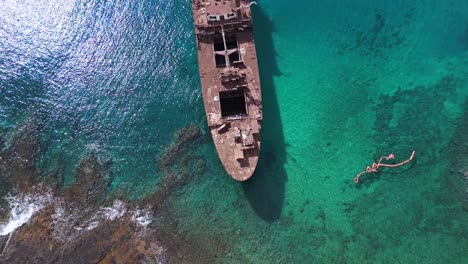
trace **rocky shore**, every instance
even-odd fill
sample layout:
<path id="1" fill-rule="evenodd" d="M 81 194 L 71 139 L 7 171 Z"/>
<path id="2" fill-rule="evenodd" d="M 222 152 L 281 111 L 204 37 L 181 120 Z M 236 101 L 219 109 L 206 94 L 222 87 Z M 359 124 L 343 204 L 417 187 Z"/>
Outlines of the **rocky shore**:
<path id="1" fill-rule="evenodd" d="M 0 180 L 4 183 L 3 190 L 8 190 L 11 199 L 6 199 L 6 191 L 2 193 L 2 215 L 0 229 L 4 231 L 0 239 L 0 262 L 5 263 L 189 263 L 195 259 L 199 263 L 213 263 L 213 254 L 201 251 L 194 238 L 181 235 L 173 221 L 178 216 L 168 205 L 172 196 L 181 190 L 195 178 L 203 174 L 206 168 L 204 159 L 187 149 L 201 137 L 200 129 L 195 126 L 186 127 L 177 133 L 174 143 L 156 160 L 155 165 L 159 167 L 161 177 L 155 192 L 139 202 L 128 202 L 123 195 L 114 193 L 110 189 L 112 178 L 107 165 L 102 162 L 96 154 L 91 153 L 82 159 L 75 171 L 75 183 L 64 190 L 56 174 L 40 175 L 35 168 L 39 151 L 39 126 L 32 121 L 19 128 L 9 145 L 0 152 Z M 9 210 L 16 205 L 18 214 L 26 212 L 30 209 L 31 214 L 24 224 L 13 230 L 4 224 L 13 219 L 13 213 Z"/>

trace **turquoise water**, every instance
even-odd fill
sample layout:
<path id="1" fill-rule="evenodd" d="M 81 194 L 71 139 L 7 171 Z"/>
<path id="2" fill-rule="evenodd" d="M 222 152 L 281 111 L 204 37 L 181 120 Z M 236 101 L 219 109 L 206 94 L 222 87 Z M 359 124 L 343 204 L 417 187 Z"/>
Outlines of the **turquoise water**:
<path id="1" fill-rule="evenodd" d="M 465 263 L 468 259 L 468 217 L 464 204 L 463 172 L 468 166 L 455 161 L 466 160 L 468 107 L 468 1 L 262 1 L 254 9 L 255 36 L 261 73 L 264 113 L 262 155 L 255 176 L 247 183 L 236 183 L 224 172 L 207 132 L 202 102 L 189 0 L 167 1 L 41 1 L 7 1 L 0 8 L 0 122 L 2 136 L 7 139 L 21 123 L 34 119 L 41 124 L 41 151 L 37 167 L 42 174 L 58 170 L 62 176 L 64 188 L 74 181 L 73 172 L 80 159 L 92 151 L 111 163 L 113 191 L 124 191 L 129 198 L 137 200 L 154 192 L 161 173 L 155 161 L 171 143 L 177 130 L 194 122 L 206 132 L 201 142 L 191 148 L 206 160 L 208 168 L 168 201 L 181 243 L 188 247 L 194 243 L 215 262 L 243 263 Z M 364 175 L 359 186 L 351 182 L 355 175 L 383 155 L 394 153 L 397 160 L 406 160 L 414 149 L 417 157 L 409 164 L 397 169 L 382 169 L 379 173 Z"/>

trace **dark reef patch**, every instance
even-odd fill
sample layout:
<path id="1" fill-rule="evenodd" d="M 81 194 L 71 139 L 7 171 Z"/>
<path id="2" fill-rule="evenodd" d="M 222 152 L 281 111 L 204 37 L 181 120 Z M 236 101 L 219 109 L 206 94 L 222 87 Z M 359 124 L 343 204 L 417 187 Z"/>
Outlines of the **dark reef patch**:
<path id="1" fill-rule="evenodd" d="M 174 163 L 176 159 L 179 155 L 183 154 L 183 152 L 186 148 L 187 144 L 199 138 L 200 138 L 201 132 L 199 127 L 195 125 L 191 125 L 182 129 L 176 133 L 176 137 L 174 142 L 168 149 L 164 151 L 163 155 L 158 159 L 158 163 L 160 167 L 167 167 Z"/>
<path id="2" fill-rule="evenodd" d="M 95 154 L 91 154 L 82 159 L 75 171 L 75 176 L 76 180 L 74 184 L 68 188 L 62 191 L 62 195 L 68 199 L 66 200 L 72 201 L 78 205 L 85 205 L 94 208 L 104 202 L 107 196 L 112 179 L 105 166 L 100 162 Z"/>
<path id="3" fill-rule="evenodd" d="M 0 180 L 4 188 L 13 188 L 27 189 L 39 181 L 36 171 L 36 159 L 39 148 L 38 134 L 40 130 L 38 123 L 33 121 L 22 124 L 17 130 L 9 146 L 7 148 L 0 152 Z"/>
<path id="4" fill-rule="evenodd" d="M 374 21 L 372 26 L 367 30 L 358 30 L 354 32 L 355 36 L 354 43 L 344 46 L 338 49 L 338 53 L 342 54 L 353 51 L 358 51 L 366 55 L 372 55 L 379 54 L 386 50 L 392 49 L 401 45 L 406 40 L 401 30 L 410 23 L 414 11 L 411 9 L 406 14 L 402 23 L 398 25 L 394 25 L 386 18 L 384 13 L 382 10 L 376 9 L 374 12 Z"/>
<path id="5" fill-rule="evenodd" d="M 373 139 L 382 144 L 375 150 L 373 160 L 377 160 L 383 155 L 394 153 L 399 157 L 404 157 L 410 154 L 413 149 L 417 151 L 415 162 L 412 163 L 408 166 L 414 166 L 416 162 L 421 165 L 427 165 L 434 164 L 439 158 L 441 154 L 436 151 L 437 147 L 432 142 L 443 142 L 442 133 L 442 129 L 451 124 L 451 119 L 443 111 L 445 102 L 451 98 L 455 97 L 457 90 L 463 89 L 465 81 L 452 75 L 447 75 L 440 79 L 437 83 L 427 86 L 417 86 L 413 89 L 407 90 L 398 89 L 394 94 L 380 96 L 377 102 L 371 109 L 376 112 L 376 119 L 374 123 L 374 128 L 375 132 Z M 384 172 L 387 174 L 397 173 L 407 167 Z M 377 176 L 380 174 L 374 174 L 370 177 L 363 178 L 363 183 Z"/>
<path id="6" fill-rule="evenodd" d="M 168 148 L 165 151 L 157 161 L 157 164 L 161 174 L 160 182 L 158 183 L 156 192 L 146 200 L 154 207 L 158 207 L 167 201 L 170 195 L 181 188 L 192 180 L 194 177 L 202 175 L 206 169 L 206 163 L 202 157 L 193 152 L 192 144 L 193 144 L 201 137 L 201 131 L 199 127 L 195 125 L 190 125 L 176 132 L 174 143 Z"/>
<path id="7" fill-rule="evenodd" d="M 158 231 L 158 239 L 166 246 L 167 254 L 166 253 L 168 263 L 216 263 L 226 249 L 223 245 L 227 244 L 225 239 L 221 239 L 219 235 L 200 233 L 200 230 L 182 230 L 180 221 L 183 221 L 177 211 L 170 207 L 171 199 L 176 198 L 183 192 L 185 186 L 196 180 L 205 173 L 207 165 L 205 159 L 196 152 L 196 148 L 202 135 L 198 126 L 191 125 L 182 129 L 176 133 L 174 142 L 161 156 L 156 162 L 161 174 L 160 182 L 156 185 L 156 191 L 143 200 L 141 204 L 150 205 L 153 211 L 159 218 L 157 227 Z"/>
<path id="8" fill-rule="evenodd" d="M 370 193 L 363 193 L 357 201 L 343 204 L 343 210 L 349 217 L 354 229 L 354 242 L 367 249 L 363 253 L 368 261 L 374 262 L 378 255 L 391 248 L 399 248 L 404 242 L 402 236 L 420 237 L 443 234 L 457 241 L 467 236 L 467 230 L 458 219 L 463 219 L 460 199 L 465 191 L 462 186 L 462 171 L 467 167 L 467 128 L 466 117 L 467 107 L 465 102 L 465 113 L 459 120 L 455 120 L 447 113 L 445 103 L 457 97 L 457 92 L 466 87 L 466 79 L 448 75 L 431 85 L 416 87 L 410 90 L 398 89 L 394 94 L 381 96 L 372 110 L 376 112 L 374 127 L 376 132 L 373 139 L 381 144 L 375 151 L 374 160 L 391 152 L 401 157 L 411 154 L 411 150 L 416 150 L 416 159 L 409 166 L 383 171 L 381 176 L 374 174 L 363 179 L 363 183 L 357 188 L 367 188 L 374 180 L 387 181 L 385 185 L 379 185 Z M 455 128 L 455 136 L 451 139 L 442 138 L 448 132 L 443 130 L 453 126 L 455 122 L 459 125 Z M 441 175 L 436 177 L 430 173 L 435 169 L 441 169 Z M 409 190 L 402 196 L 402 189 Z M 444 162 L 452 162 L 450 166 L 444 164 Z"/>

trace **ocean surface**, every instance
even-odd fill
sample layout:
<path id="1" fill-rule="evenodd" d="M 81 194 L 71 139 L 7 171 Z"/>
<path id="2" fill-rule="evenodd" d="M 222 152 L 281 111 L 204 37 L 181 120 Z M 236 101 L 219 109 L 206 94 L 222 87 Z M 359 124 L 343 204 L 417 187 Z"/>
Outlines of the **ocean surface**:
<path id="1" fill-rule="evenodd" d="M 468 263 L 468 176 L 468 150 L 468 0 L 372 1 L 294 1 L 264 0 L 252 8 L 262 87 L 264 115 L 260 163 L 252 179 L 244 183 L 235 182 L 225 173 L 209 136 L 202 102 L 190 0 L 95 1 L 73 0 L 1 0 L 0 5 L 0 148 L 5 150 L 18 128 L 32 120 L 40 124 L 40 147 L 36 164 L 37 174 L 59 173 L 63 192 L 75 182 L 74 173 L 81 159 L 91 153 L 108 162 L 112 179 L 108 193 L 123 193 L 128 202 L 136 204 L 157 191 L 162 172 L 155 162 L 173 142 L 177 131 L 193 123 L 202 130 L 202 139 L 188 150 L 204 160 L 207 168 L 167 199 L 177 230 L 187 239 L 206 244 L 206 248 L 222 247 L 222 252 L 213 263 Z M 408 159 L 414 149 L 416 154 L 412 161 L 398 168 L 379 168 L 379 172 L 364 174 L 357 185 L 352 181 L 355 176 L 381 157 L 394 153 L 396 163 Z M 9 202 L 14 190 L 1 186 L 0 193 Z M 3 236 L 12 226 L 7 217 L 0 225 Z M 26 205 L 28 217 L 43 207 Z M 23 224 L 24 217 L 15 217 L 15 223 Z M 5 212 L 10 203 L 1 203 Z M 157 219 L 158 211 L 153 211 L 152 218 Z M 185 170 L 193 170 L 187 162 Z"/>

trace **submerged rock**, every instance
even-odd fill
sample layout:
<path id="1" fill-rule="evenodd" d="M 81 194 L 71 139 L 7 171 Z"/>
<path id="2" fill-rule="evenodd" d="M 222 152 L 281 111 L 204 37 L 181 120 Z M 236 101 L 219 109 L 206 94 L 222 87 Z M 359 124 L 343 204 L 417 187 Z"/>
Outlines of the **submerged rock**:
<path id="1" fill-rule="evenodd" d="M 170 201 L 171 196 L 181 191 L 185 185 L 189 184 L 190 182 L 198 176 L 203 174 L 206 169 L 206 165 L 204 160 L 197 156 L 193 156 L 189 155 L 191 156 L 185 158 L 192 160 L 191 163 L 185 167 L 180 167 L 176 166 L 175 168 L 169 169 L 162 172 L 161 180 L 158 184 L 156 192 L 148 197 L 143 202 L 146 206 L 150 206 L 155 212 L 159 212 L 161 208 L 163 208 L 166 203 Z"/>
<path id="2" fill-rule="evenodd" d="M 111 178 L 106 171 L 106 166 L 99 161 L 96 155 L 90 154 L 81 161 L 75 172 L 75 176 L 76 180 L 74 184 L 62 192 L 63 197 L 68 201 L 83 205 L 94 207 L 104 201 L 106 197 L 108 189 L 111 183 Z"/>
<path id="3" fill-rule="evenodd" d="M 7 186 L 23 189 L 28 189 L 32 187 L 37 180 L 36 166 L 36 159 L 39 146 L 38 136 L 39 126 L 34 122 L 28 122 L 21 126 L 17 131 L 12 140 L 10 145 L 0 152 L 0 180 L 4 188 Z"/>
<path id="4" fill-rule="evenodd" d="M 176 138 L 174 144 L 171 145 L 158 160 L 158 164 L 162 167 L 169 166 L 173 163 L 179 155 L 184 154 L 182 153 L 185 149 L 187 144 L 191 143 L 200 138 L 201 132 L 200 128 L 195 125 L 191 125 L 182 129 L 176 133 Z"/>
<path id="5" fill-rule="evenodd" d="M 167 202 L 171 195 L 180 190 L 196 176 L 203 174 L 206 169 L 206 164 L 202 157 L 193 153 L 189 148 L 190 144 L 194 143 L 201 137 L 201 131 L 199 127 L 194 124 L 177 131 L 174 143 L 164 152 L 157 162 L 161 172 L 161 178 L 159 184 L 158 182 L 157 190 L 154 194 L 145 199 L 144 203 L 149 205 L 155 209 L 159 208 Z"/>

